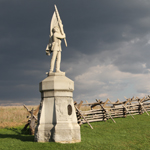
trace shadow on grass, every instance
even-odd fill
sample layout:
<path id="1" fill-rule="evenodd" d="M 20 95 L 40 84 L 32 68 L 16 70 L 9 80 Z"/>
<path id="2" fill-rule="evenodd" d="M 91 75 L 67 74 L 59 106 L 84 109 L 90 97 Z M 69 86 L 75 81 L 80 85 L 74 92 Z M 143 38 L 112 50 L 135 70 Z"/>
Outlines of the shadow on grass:
<path id="1" fill-rule="evenodd" d="M 34 142 L 34 136 L 27 136 L 17 135 L 13 134 L 15 135 L 11 134 L 0 134 L 0 138 L 6 138 L 17 139 L 23 141 L 29 141 L 27 142 L 31 141 L 29 142 Z"/>
<path id="2" fill-rule="evenodd" d="M 15 128 L 5 128 L 6 132 L 6 134 L 0 134 L 0 138 L 6 138 L 17 139 L 23 141 L 28 141 L 33 142 L 34 140 L 34 136 L 30 135 L 30 133 L 29 129 L 25 130 L 23 130 Z M 9 131 L 13 131 L 10 135 L 9 132 Z M 7 133 L 8 130 L 8 135 Z M 14 132 L 14 135 L 13 133 Z"/>

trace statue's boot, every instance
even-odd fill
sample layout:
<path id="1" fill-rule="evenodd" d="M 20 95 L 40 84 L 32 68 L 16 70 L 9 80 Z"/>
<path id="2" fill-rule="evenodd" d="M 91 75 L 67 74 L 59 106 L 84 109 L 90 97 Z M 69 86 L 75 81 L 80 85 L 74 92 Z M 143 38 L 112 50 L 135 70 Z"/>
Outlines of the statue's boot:
<path id="1" fill-rule="evenodd" d="M 57 70 L 56 71 L 57 73 L 61 73 L 63 71 Z"/>

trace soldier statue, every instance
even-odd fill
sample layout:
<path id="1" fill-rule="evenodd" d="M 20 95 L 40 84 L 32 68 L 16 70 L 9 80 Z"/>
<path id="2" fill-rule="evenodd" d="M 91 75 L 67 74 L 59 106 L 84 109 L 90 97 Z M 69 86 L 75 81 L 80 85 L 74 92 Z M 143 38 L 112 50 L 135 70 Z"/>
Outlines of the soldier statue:
<path id="1" fill-rule="evenodd" d="M 61 50 L 62 52 L 61 45 L 61 39 L 65 39 L 64 40 L 67 47 L 67 43 L 65 37 L 66 39 L 66 36 L 64 32 L 62 23 L 56 6 L 55 4 L 55 11 L 52 18 L 50 28 L 50 36 L 49 43 L 46 48 L 46 54 L 50 56 L 51 53 L 53 53 L 51 60 L 50 67 L 50 69 L 49 74 L 53 72 L 54 70 L 55 60 L 56 62 L 56 72 L 62 72 L 60 71 L 61 55 Z"/>

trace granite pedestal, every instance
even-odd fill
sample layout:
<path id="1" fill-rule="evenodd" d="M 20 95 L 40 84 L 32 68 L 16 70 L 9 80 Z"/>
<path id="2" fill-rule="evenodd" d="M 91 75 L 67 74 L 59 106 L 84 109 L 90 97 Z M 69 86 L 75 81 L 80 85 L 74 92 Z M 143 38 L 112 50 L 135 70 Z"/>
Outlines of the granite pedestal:
<path id="1" fill-rule="evenodd" d="M 38 116 L 38 122 L 37 126 L 35 130 L 35 141 L 40 142 L 49 142 L 51 141 L 63 143 L 72 143 L 79 142 L 81 141 L 80 130 L 80 126 L 78 125 L 74 106 L 73 98 L 74 82 L 65 76 L 65 73 L 60 72 L 62 73 L 50 73 L 48 77 L 43 80 L 40 84 L 41 99 L 40 108 Z"/>

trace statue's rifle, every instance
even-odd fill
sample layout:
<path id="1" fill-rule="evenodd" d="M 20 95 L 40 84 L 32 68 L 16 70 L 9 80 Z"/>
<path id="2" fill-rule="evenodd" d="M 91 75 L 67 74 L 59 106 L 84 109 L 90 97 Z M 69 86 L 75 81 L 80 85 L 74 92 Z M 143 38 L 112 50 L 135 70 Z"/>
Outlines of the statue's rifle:
<path id="1" fill-rule="evenodd" d="M 58 10 L 56 6 L 57 5 L 54 5 L 55 9 L 56 16 L 58 20 L 58 25 L 60 29 L 61 34 L 64 34 L 64 31 L 62 22 L 60 18 Z M 67 48 L 67 42 L 65 37 L 64 40 L 66 46 Z"/>

